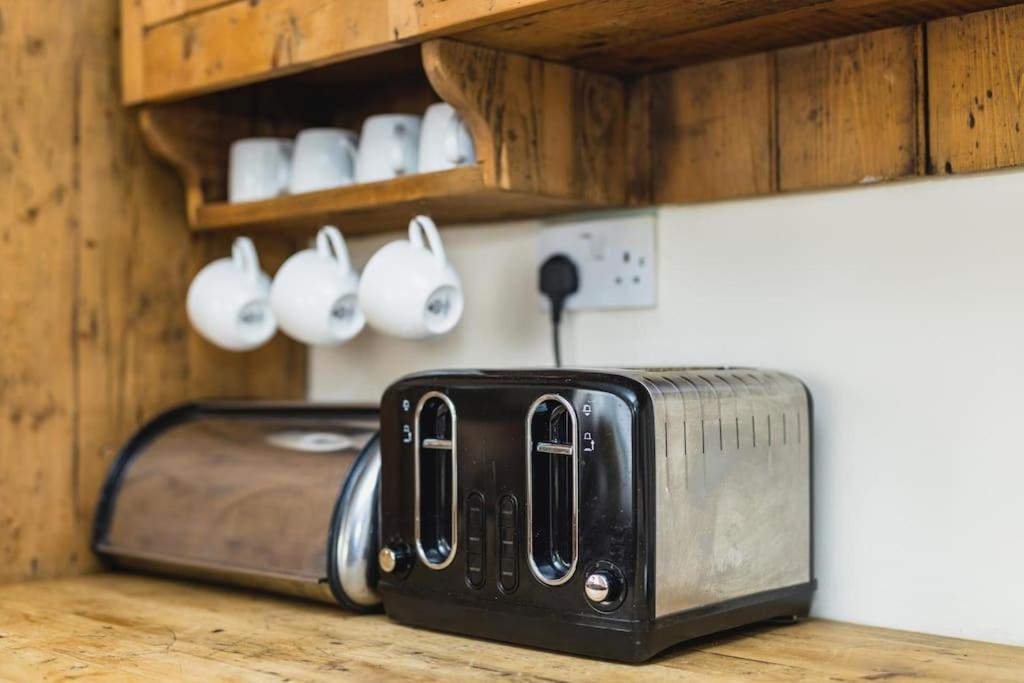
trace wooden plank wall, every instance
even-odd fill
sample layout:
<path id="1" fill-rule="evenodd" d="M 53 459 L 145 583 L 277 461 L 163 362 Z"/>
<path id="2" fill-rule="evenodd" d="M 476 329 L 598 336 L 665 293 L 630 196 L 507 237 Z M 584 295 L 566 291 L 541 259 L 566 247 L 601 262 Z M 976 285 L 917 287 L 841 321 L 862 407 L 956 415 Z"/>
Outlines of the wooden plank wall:
<path id="1" fill-rule="evenodd" d="M 650 107 L 650 125 L 631 138 L 631 147 L 649 149 L 651 196 L 656 203 L 707 201 L 825 187 L 875 182 L 927 174 L 948 174 L 1024 165 L 1024 133 L 1021 129 L 1024 95 L 1024 4 L 1010 7 L 939 20 L 916 26 L 895 28 L 680 69 L 641 78 L 631 91 L 650 93 L 641 107 Z"/>
<path id="2" fill-rule="evenodd" d="M 91 519 L 99 487 L 118 446 L 147 417 L 178 402 L 201 396 L 301 397 L 305 389 L 305 350 L 280 338 L 258 353 L 240 355 L 217 351 L 191 333 L 184 315 L 184 296 L 189 279 L 204 261 L 227 252 L 230 238 L 192 237 L 186 227 L 179 182 L 171 170 L 158 165 L 143 148 L 134 115 L 119 105 L 118 4 L 115 0 L 12 0 L 0 9 L 0 119 L 4 133 L 0 142 L 0 582 L 75 574 L 96 568 L 89 549 Z M 272 269 L 296 244 L 281 238 L 260 238 L 257 243 Z"/>

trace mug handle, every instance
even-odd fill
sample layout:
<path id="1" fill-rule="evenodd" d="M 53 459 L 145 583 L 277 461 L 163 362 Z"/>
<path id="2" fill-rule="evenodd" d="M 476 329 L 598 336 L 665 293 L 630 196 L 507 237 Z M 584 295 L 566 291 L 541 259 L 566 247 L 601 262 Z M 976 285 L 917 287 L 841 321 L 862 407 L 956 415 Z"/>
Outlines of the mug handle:
<path id="1" fill-rule="evenodd" d="M 394 137 L 392 151 L 392 170 L 397 175 L 404 175 L 408 170 L 408 160 L 406 151 L 408 146 L 404 143 L 409 134 L 407 126 L 401 123 L 396 123 L 393 129 Z"/>
<path id="2" fill-rule="evenodd" d="M 351 141 L 346 135 L 339 138 L 339 144 L 342 150 L 346 153 L 353 164 L 354 165 L 358 152 L 356 144 Z"/>
<path id="3" fill-rule="evenodd" d="M 278 168 L 278 194 L 285 194 L 291 182 L 292 167 L 293 145 L 291 141 L 281 143 L 279 149 L 281 157 L 281 163 Z"/>
<path id="4" fill-rule="evenodd" d="M 457 112 L 452 109 L 447 123 L 444 143 L 445 149 L 445 153 L 450 163 L 457 165 L 463 164 L 467 161 L 469 154 L 462 143 L 462 129 L 465 125 Z"/>
<path id="5" fill-rule="evenodd" d="M 424 241 L 424 235 L 435 258 L 442 266 L 447 264 L 444 248 L 436 225 L 430 217 L 423 215 L 418 215 L 409 222 L 409 239 L 412 244 L 420 248 L 426 248 Z"/>
<path id="6" fill-rule="evenodd" d="M 318 253 L 329 257 L 333 254 L 334 258 L 343 269 L 347 272 L 352 270 L 351 264 L 345 241 L 343 235 L 337 227 L 328 225 L 321 228 L 316 237 L 316 249 Z"/>
<path id="7" fill-rule="evenodd" d="M 258 282 L 260 267 L 258 256 L 253 242 L 249 237 L 241 236 L 234 240 L 232 247 L 232 262 L 254 283 Z"/>

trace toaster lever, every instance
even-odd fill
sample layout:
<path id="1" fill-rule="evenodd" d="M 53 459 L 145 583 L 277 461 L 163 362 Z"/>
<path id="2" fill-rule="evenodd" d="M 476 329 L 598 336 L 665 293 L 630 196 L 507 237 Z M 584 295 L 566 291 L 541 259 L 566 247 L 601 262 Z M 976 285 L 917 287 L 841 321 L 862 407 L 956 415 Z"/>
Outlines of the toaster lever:
<path id="1" fill-rule="evenodd" d="M 537 450 L 542 453 L 554 455 L 560 455 L 569 456 L 573 455 L 573 446 L 566 444 L 541 442 L 536 445 Z"/>
<path id="2" fill-rule="evenodd" d="M 578 556 L 578 478 L 578 447 L 576 414 L 571 403 L 559 394 L 545 394 L 531 405 L 526 422 L 527 451 L 526 458 L 527 492 L 526 508 L 527 526 L 526 537 L 528 562 L 532 573 L 541 583 L 557 587 L 569 581 L 575 572 Z"/>
<path id="3" fill-rule="evenodd" d="M 425 438 L 422 442 L 422 448 L 438 450 L 452 450 L 453 446 L 453 442 L 451 439 Z"/>

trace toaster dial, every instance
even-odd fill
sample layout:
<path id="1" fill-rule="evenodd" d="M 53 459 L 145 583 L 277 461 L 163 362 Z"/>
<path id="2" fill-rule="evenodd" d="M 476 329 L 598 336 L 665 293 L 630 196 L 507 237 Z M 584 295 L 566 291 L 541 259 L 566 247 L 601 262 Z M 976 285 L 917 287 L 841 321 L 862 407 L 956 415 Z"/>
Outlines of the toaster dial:
<path id="1" fill-rule="evenodd" d="M 613 611 L 621 605 L 625 596 L 625 581 L 621 572 L 616 566 L 609 562 L 602 561 L 594 564 L 586 573 L 584 584 L 584 592 L 591 606 L 600 611 L 604 612 Z"/>
<path id="2" fill-rule="evenodd" d="M 378 554 L 378 564 L 381 571 L 387 574 L 399 577 L 405 574 L 410 569 L 412 562 L 411 552 L 405 544 L 400 542 L 394 542 L 382 548 Z"/>

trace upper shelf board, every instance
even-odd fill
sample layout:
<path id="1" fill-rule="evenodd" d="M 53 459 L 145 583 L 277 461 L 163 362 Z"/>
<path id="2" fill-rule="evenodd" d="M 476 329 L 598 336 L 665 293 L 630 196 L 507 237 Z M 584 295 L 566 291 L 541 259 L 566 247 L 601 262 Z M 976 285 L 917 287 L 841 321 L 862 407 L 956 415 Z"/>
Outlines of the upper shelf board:
<path id="1" fill-rule="evenodd" d="M 356 185 L 253 202 L 238 203 L 216 202 L 199 207 L 193 230 L 231 230 L 294 229 L 310 233 L 323 224 L 336 224 L 349 235 L 400 230 L 405 227 L 410 217 L 424 212 L 442 224 L 468 224 L 498 220 L 512 220 L 598 208 L 584 200 L 505 190 L 486 185 L 479 165 L 432 173 L 408 175 L 392 180 Z"/>
<path id="2" fill-rule="evenodd" d="M 122 0 L 123 52 L 123 96 L 126 103 L 172 100 L 268 79 L 389 50 L 441 36 L 506 51 L 522 53 L 615 74 L 635 74 L 846 35 L 1014 4 L 1020 0 L 669 0 L 492 0 L 486 3 L 437 0 Z"/>

